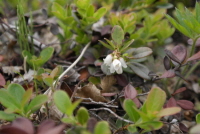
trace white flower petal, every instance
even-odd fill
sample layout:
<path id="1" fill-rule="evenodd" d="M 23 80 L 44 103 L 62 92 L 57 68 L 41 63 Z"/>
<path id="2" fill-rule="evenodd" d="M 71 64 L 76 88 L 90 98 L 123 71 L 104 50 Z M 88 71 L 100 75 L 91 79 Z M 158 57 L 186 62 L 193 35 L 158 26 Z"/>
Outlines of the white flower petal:
<path id="1" fill-rule="evenodd" d="M 117 70 L 116 69 L 117 74 L 122 74 L 123 70 L 122 71 L 122 67 L 120 68 Z"/>
<path id="2" fill-rule="evenodd" d="M 121 59 L 119 59 L 121 63 L 124 68 L 128 68 L 127 67 L 126 63 L 122 57 L 119 58 Z"/>
<path id="3" fill-rule="evenodd" d="M 110 67 L 110 72 L 112 73 L 116 72 L 115 71 L 113 63 L 112 63 Z"/>
<path id="4" fill-rule="evenodd" d="M 117 59 L 115 59 L 112 64 L 113 64 L 115 70 L 117 70 L 121 68 L 121 62 Z"/>
<path id="5" fill-rule="evenodd" d="M 105 65 L 110 66 L 112 64 L 112 60 L 113 58 L 111 54 L 109 54 L 109 56 L 108 54 L 104 60 L 104 64 L 107 64 Z"/>
<path id="6" fill-rule="evenodd" d="M 110 72 L 109 66 L 107 66 L 107 65 L 103 63 L 101 66 L 101 70 L 102 70 L 104 74 L 108 75 L 112 74 Z"/>

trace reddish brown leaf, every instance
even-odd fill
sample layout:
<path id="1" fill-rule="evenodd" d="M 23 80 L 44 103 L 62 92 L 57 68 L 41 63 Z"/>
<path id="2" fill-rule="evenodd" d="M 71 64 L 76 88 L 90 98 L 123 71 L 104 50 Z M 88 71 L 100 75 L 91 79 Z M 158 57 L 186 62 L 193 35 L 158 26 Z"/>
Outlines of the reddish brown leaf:
<path id="1" fill-rule="evenodd" d="M 1 54 L 0 57 L 0 62 L 4 60 L 4 58 Z"/>
<path id="2" fill-rule="evenodd" d="M 177 63 L 181 64 L 181 61 L 170 51 L 166 49 L 165 48 L 165 52 L 169 58 L 173 61 L 177 62 Z"/>
<path id="3" fill-rule="evenodd" d="M 126 77 L 122 74 L 119 74 L 115 75 L 116 80 L 117 78 L 117 83 L 121 86 L 126 87 L 124 86 L 128 85 L 128 81 Z"/>
<path id="4" fill-rule="evenodd" d="M 178 94 L 186 90 L 186 87 L 181 87 L 183 88 L 180 88 L 173 93 L 172 95 Z"/>
<path id="5" fill-rule="evenodd" d="M 175 77 L 175 71 L 171 69 L 164 72 L 164 74 L 159 78 L 171 78 Z"/>
<path id="6" fill-rule="evenodd" d="M 4 86 L 6 83 L 6 82 L 2 74 L 0 72 L 0 86 Z"/>
<path id="7" fill-rule="evenodd" d="M 87 68 L 83 69 L 80 71 L 80 75 L 79 80 L 83 81 L 88 79 L 88 78 L 90 75 L 87 69 L 85 69 Z"/>
<path id="8" fill-rule="evenodd" d="M 25 118 L 18 118 L 12 122 L 12 126 L 22 130 L 26 132 L 28 134 L 34 134 L 34 129 L 31 121 Z"/>
<path id="9" fill-rule="evenodd" d="M 187 133 L 188 132 L 188 128 L 182 123 L 179 123 L 179 127 L 181 131 L 182 129 L 182 131 Z"/>
<path id="10" fill-rule="evenodd" d="M 138 98 L 133 98 L 135 99 L 132 99 L 136 105 L 138 109 L 141 105 L 141 104 Z"/>
<path id="11" fill-rule="evenodd" d="M 90 118 L 87 123 L 87 130 L 91 132 L 92 134 L 94 132 L 95 124 L 96 126 L 97 120 L 94 118 Z"/>
<path id="12" fill-rule="evenodd" d="M 167 70 L 171 69 L 171 64 L 170 59 L 166 56 L 165 56 L 163 61 L 165 69 Z"/>
<path id="13" fill-rule="evenodd" d="M 133 100 L 137 95 L 137 90 L 130 84 L 128 84 L 125 88 L 124 95 L 126 99 L 132 99 Z"/>
<path id="14" fill-rule="evenodd" d="M 180 107 L 186 110 L 192 110 L 194 108 L 194 104 L 190 101 L 186 100 L 178 100 L 177 103 Z"/>
<path id="15" fill-rule="evenodd" d="M 178 58 L 181 63 L 184 61 L 187 55 L 187 51 L 185 47 L 186 46 L 180 45 L 178 45 L 174 47 L 171 52 Z"/>
<path id="16" fill-rule="evenodd" d="M 175 101 L 174 97 L 171 97 L 168 101 L 166 105 L 166 107 L 176 107 L 177 106 L 176 99 Z"/>
<path id="17" fill-rule="evenodd" d="M 200 50 L 199 52 L 195 54 L 189 58 L 188 57 L 187 62 L 194 60 L 196 60 L 200 59 Z"/>

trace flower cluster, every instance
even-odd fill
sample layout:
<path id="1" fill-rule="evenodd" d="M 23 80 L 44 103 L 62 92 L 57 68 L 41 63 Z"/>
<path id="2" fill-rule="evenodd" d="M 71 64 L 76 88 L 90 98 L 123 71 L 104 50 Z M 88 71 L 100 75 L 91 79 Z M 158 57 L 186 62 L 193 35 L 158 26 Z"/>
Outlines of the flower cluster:
<path id="1" fill-rule="evenodd" d="M 122 74 L 123 71 L 122 66 L 123 68 L 127 68 L 127 67 L 126 63 L 122 57 L 114 56 L 111 54 L 109 54 L 104 60 L 104 62 L 101 66 L 102 71 L 106 74 L 109 75 L 115 72 L 116 70 L 117 74 Z"/>

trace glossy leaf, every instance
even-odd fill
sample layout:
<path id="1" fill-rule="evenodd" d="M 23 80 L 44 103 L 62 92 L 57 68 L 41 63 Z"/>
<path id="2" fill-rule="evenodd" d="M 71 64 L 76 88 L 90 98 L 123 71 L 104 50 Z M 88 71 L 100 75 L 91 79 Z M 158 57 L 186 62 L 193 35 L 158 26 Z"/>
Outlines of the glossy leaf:
<path id="1" fill-rule="evenodd" d="M 89 115 L 87 109 L 83 107 L 79 108 L 79 109 L 76 116 L 80 124 L 85 125 L 87 122 L 89 118 Z"/>
<path id="2" fill-rule="evenodd" d="M 131 57 L 128 58 L 135 59 L 139 59 L 147 56 L 151 54 L 152 54 L 153 51 L 151 51 L 153 50 L 147 47 L 141 47 L 137 48 L 132 48 L 127 51 L 127 53 L 131 54 Z"/>
<path id="3" fill-rule="evenodd" d="M 176 114 L 177 113 L 181 111 L 181 108 L 179 107 L 169 107 L 171 108 L 166 108 L 161 110 L 158 114 L 159 117 L 167 116 Z"/>
<path id="4" fill-rule="evenodd" d="M 118 25 L 117 25 L 113 27 L 111 34 L 113 40 L 117 45 L 121 45 L 124 38 L 124 32 L 122 28 Z"/>
<path id="5" fill-rule="evenodd" d="M 134 109 L 135 107 L 137 110 L 136 105 L 132 100 L 128 99 L 127 99 L 125 100 L 124 101 L 124 108 L 129 117 L 133 122 L 137 122 L 137 121 L 140 117 L 139 113 L 137 113 L 139 112 Z"/>
<path id="6" fill-rule="evenodd" d="M 90 0 L 78 0 L 76 3 L 77 7 L 83 9 L 87 9 L 88 8 L 90 4 Z"/>
<path id="7" fill-rule="evenodd" d="M 129 66 L 127 67 L 130 67 L 133 72 L 134 72 L 139 76 L 145 79 L 150 80 L 151 79 L 148 74 L 149 74 L 150 71 L 149 70 L 147 67 L 139 63 L 133 62 L 131 63 L 126 64 Z"/>
<path id="8" fill-rule="evenodd" d="M 70 107 L 72 105 L 71 101 L 69 97 L 66 92 L 60 90 L 53 93 L 55 94 L 53 96 L 55 104 L 59 110 L 63 113 L 67 113 L 66 112 L 69 106 Z"/>
<path id="9" fill-rule="evenodd" d="M 111 134 L 111 133 L 108 122 L 104 121 L 100 121 L 100 123 L 99 121 L 95 127 L 94 132 L 94 134 Z"/>
<path id="10" fill-rule="evenodd" d="M 163 90 L 158 87 L 155 87 L 151 89 L 147 97 L 147 100 L 145 101 L 146 105 L 147 112 L 152 113 L 154 113 L 156 111 L 160 111 L 163 107 L 164 104 L 166 100 L 166 94 Z"/>

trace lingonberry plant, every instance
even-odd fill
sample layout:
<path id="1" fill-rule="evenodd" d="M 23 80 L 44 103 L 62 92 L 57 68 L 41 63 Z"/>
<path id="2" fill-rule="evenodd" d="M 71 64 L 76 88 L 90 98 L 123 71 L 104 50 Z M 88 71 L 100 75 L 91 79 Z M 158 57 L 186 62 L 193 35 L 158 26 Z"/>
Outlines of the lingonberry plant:
<path id="1" fill-rule="evenodd" d="M 136 0 L 132 1 L 116 0 L 48 0 L 43 2 L 35 0 L 31 0 L 32 6 L 29 1 L 20 1 L 9 0 L 7 1 L 0 1 L 0 6 L 3 5 L 0 9 L 0 75 L 0 117 L 1 121 L 13 121 L 8 125 L 3 125 L 0 129 L 0 133 L 11 134 L 9 133 L 40 134 L 109 134 L 126 133 L 124 134 L 137 133 L 198 133 L 200 120 L 198 99 L 199 91 L 199 71 L 196 69 L 200 63 L 199 41 L 200 33 L 200 6 L 198 2 L 189 4 L 185 2 L 186 6 L 190 6 L 192 8 L 182 8 L 181 4 L 175 1 L 165 0 Z M 197 125 L 190 123 L 196 115 Z M 29 12 L 28 9 L 40 9 L 42 6 L 42 10 L 32 11 Z M 176 11 L 168 10 L 174 6 L 177 6 Z M 192 46 L 186 44 L 187 38 Z"/>

